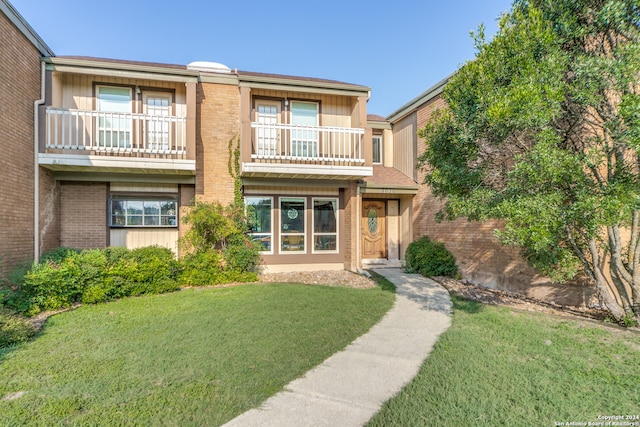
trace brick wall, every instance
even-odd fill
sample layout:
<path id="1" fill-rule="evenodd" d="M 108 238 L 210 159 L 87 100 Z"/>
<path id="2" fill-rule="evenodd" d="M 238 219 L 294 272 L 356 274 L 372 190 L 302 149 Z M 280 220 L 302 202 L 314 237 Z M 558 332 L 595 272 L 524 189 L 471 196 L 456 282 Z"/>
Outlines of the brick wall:
<path id="1" fill-rule="evenodd" d="M 230 139 L 239 139 L 240 125 L 239 115 L 240 109 L 240 94 L 237 86 L 209 83 L 202 83 L 198 85 L 197 96 L 196 145 L 197 160 L 196 195 L 199 200 L 210 201 L 218 201 L 224 204 L 233 201 L 233 179 L 228 172 L 228 161 L 229 157 L 228 146 Z"/>
<path id="2" fill-rule="evenodd" d="M 492 232 L 501 225 L 498 221 L 470 222 L 465 219 L 437 223 L 433 216 L 442 208 L 442 202 L 433 196 L 428 186 L 422 184 L 413 202 L 413 240 L 425 235 L 434 239 L 441 240 L 455 256 L 464 279 L 487 286 L 503 289 L 521 290 L 533 283 L 548 284 L 548 279 L 539 276 L 519 256 L 516 249 L 500 245 Z M 445 102 L 438 96 L 416 110 L 418 130 L 423 127 L 436 109 L 446 107 Z M 419 139 L 417 144 L 418 156 L 424 152 L 424 141 Z M 418 171 L 418 183 L 424 182 L 425 172 Z"/>
<path id="3" fill-rule="evenodd" d="M 34 123 L 33 102 L 40 98 L 40 69 L 39 52 L 9 20 L 4 14 L 0 13 L 0 127 L 0 145 L 2 152 L 0 159 L 0 197 L 3 207 L 3 218 L 0 230 L 0 277 L 16 263 L 33 257 L 33 192 L 34 160 L 33 133 Z"/>
<path id="4" fill-rule="evenodd" d="M 60 242 L 62 246 L 79 249 L 106 247 L 108 231 L 107 222 L 107 183 L 62 182 L 60 188 L 60 229 L 61 237 Z"/>
<path id="5" fill-rule="evenodd" d="M 349 187 L 344 189 L 344 230 L 343 234 L 344 250 L 344 268 L 351 271 L 356 271 L 358 266 L 357 253 L 357 247 L 358 229 L 360 222 L 360 213 L 358 207 L 357 186 L 357 182 L 351 182 Z"/>
<path id="6" fill-rule="evenodd" d="M 54 181 L 53 172 L 40 167 L 39 176 L 39 183 L 40 239 L 39 253 L 41 254 L 60 246 L 60 187 L 57 181 Z"/>

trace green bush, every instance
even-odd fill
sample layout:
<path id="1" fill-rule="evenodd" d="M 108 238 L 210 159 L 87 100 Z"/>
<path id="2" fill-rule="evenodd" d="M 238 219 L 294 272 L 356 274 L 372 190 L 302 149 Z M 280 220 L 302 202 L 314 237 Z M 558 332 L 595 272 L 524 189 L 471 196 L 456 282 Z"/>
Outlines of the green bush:
<path id="1" fill-rule="evenodd" d="M 452 254 L 448 251 L 442 242 L 437 241 L 433 242 L 426 236 L 409 244 L 407 248 L 405 256 L 406 266 L 406 271 L 410 273 L 419 273 L 425 276 L 456 276 L 458 271 L 456 266 L 455 259 Z"/>
<path id="2" fill-rule="evenodd" d="M 179 281 L 182 286 L 202 286 L 218 284 L 222 282 L 223 272 L 221 263 L 222 257 L 219 251 L 215 250 L 210 250 L 206 251 L 200 251 L 185 255 L 182 260 L 183 269 Z"/>
<path id="3" fill-rule="evenodd" d="M 243 272 L 249 272 L 254 270 L 260 261 L 260 251 L 262 248 L 262 244 L 247 238 L 245 238 L 240 241 L 229 246 L 223 250 L 223 257 L 225 262 L 225 266 L 229 269 L 236 270 Z"/>
<path id="4" fill-rule="evenodd" d="M 43 253 L 40 258 L 40 263 L 51 262 L 55 264 L 59 264 L 65 259 L 73 254 L 80 252 L 75 249 L 64 247 L 59 247 L 52 250 Z"/>
<path id="5" fill-rule="evenodd" d="M 54 310 L 71 306 L 76 303 L 97 303 L 134 295 L 162 293 L 178 289 L 178 279 L 180 271 L 180 264 L 169 249 L 157 247 L 148 247 L 132 250 L 121 248 L 111 248 L 79 251 L 55 251 L 59 256 L 48 259 L 44 262 L 32 266 L 26 273 L 16 292 L 11 292 L 5 304 L 24 314 L 31 316 L 43 310 Z"/>
<path id="6" fill-rule="evenodd" d="M 6 308 L 0 306 L 0 348 L 8 347 L 15 344 L 28 341 L 31 338 L 36 334 L 36 329 L 28 320 Z"/>

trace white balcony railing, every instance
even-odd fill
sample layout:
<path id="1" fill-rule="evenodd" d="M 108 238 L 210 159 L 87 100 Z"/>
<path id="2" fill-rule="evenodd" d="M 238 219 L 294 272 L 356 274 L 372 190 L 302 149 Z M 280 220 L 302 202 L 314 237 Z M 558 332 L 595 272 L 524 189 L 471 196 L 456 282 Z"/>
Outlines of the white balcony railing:
<path id="1" fill-rule="evenodd" d="M 269 160 L 293 162 L 333 162 L 337 163 L 359 165 L 364 163 L 363 142 L 364 129 L 360 128 L 327 127 L 323 126 L 307 126 L 284 124 L 264 124 L 255 122 L 250 124 L 253 129 L 252 142 L 252 152 L 251 156 L 254 161 Z"/>
<path id="2" fill-rule="evenodd" d="M 126 155 L 136 153 L 164 155 L 183 159 L 186 155 L 186 119 L 181 117 L 139 114 L 131 113 L 116 113 L 67 109 L 48 107 L 46 111 L 46 137 L 45 148 L 52 149 L 89 150 L 97 154 L 122 154 Z"/>

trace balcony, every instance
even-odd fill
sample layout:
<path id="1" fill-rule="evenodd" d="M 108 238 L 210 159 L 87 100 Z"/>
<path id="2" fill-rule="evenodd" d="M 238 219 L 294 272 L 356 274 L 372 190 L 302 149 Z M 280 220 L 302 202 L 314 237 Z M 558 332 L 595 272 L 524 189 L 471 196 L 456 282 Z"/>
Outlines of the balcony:
<path id="1" fill-rule="evenodd" d="M 250 161 L 243 162 L 242 168 L 243 176 L 252 177 L 281 177 L 292 178 L 355 179 L 372 175 L 372 166 L 365 166 L 364 143 L 365 130 L 361 128 L 353 128 L 297 125 L 273 123 L 268 124 L 251 122 L 251 144 Z"/>
<path id="2" fill-rule="evenodd" d="M 195 153 L 187 151 L 186 121 L 184 117 L 154 115 L 131 113 L 119 113 L 66 109 L 47 107 L 45 117 L 44 152 L 40 152 L 40 165 L 53 170 L 85 170 L 90 167 L 93 171 L 112 172 L 134 171 L 140 173 L 164 173 L 193 174 L 195 170 Z"/>

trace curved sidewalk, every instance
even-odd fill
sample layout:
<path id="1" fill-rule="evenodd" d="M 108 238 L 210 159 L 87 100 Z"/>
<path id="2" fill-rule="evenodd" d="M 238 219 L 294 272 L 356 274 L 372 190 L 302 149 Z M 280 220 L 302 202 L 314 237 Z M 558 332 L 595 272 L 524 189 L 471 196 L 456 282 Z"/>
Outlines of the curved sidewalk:
<path id="1" fill-rule="evenodd" d="M 449 327 L 451 304 L 448 292 L 435 282 L 416 274 L 408 274 L 397 268 L 374 269 L 397 286 L 397 295 L 395 304 L 379 323 L 375 325 L 364 335 L 358 338 L 344 350 L 335 354 L 300 378 L 289 383 L 284 390 L 265 401 L 260 407 L 246 412 L 227 423 L 224 427 L 267 426 L 332 426 L 360 426 L 367 422 L 380 408 L 383 403 L 394 395 L 415 376 L 431 350 L 439 335 Z"/>

